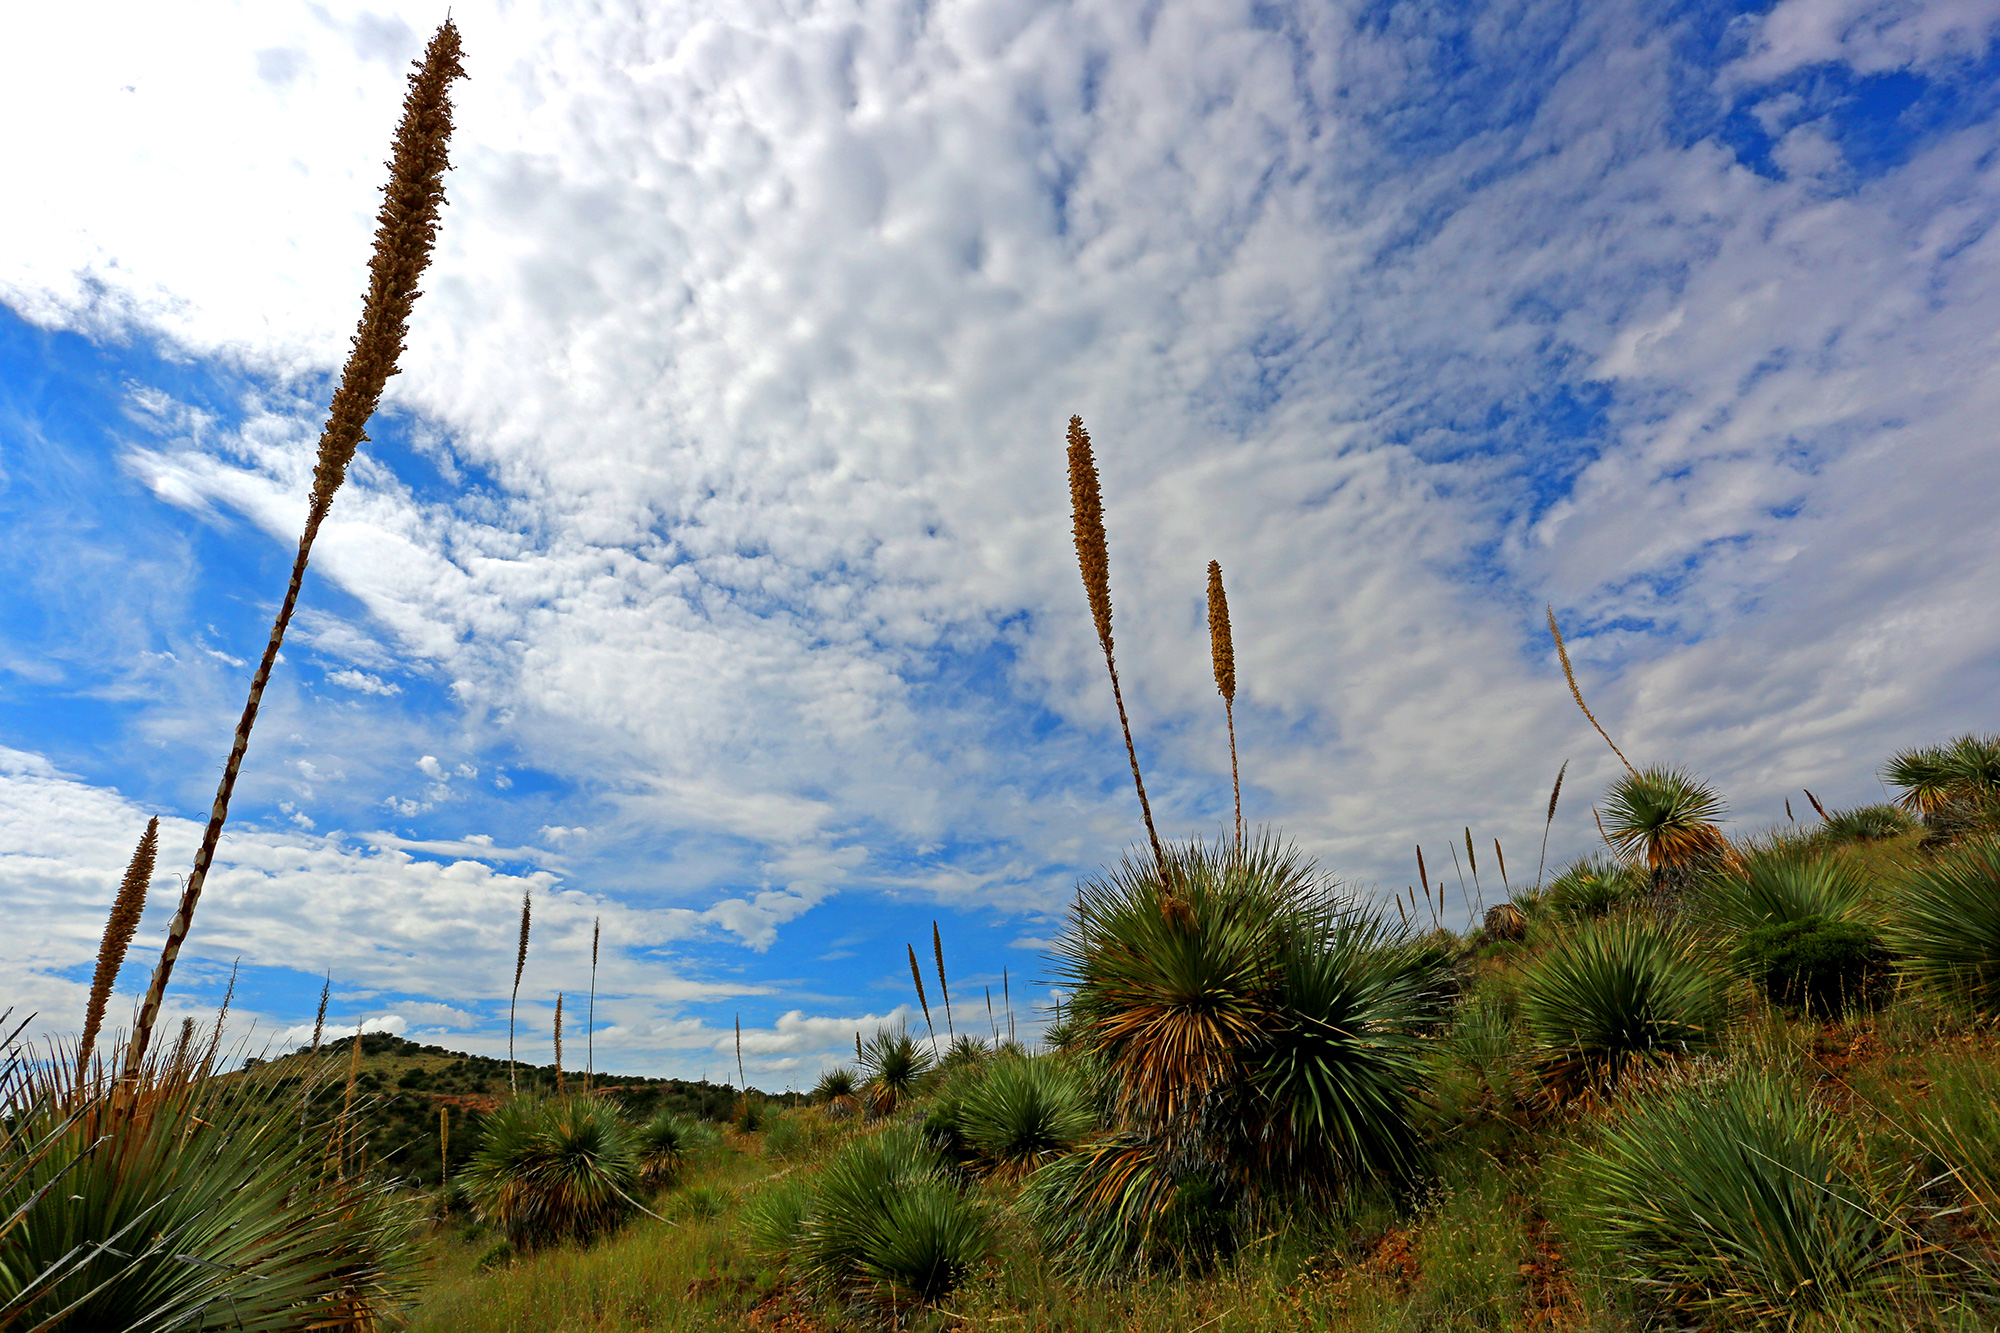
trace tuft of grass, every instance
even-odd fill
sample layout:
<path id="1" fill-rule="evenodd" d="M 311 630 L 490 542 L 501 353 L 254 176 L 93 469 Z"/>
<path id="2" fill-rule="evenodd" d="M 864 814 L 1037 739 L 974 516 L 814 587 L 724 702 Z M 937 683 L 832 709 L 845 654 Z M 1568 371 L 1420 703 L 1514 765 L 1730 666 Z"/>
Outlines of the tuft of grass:
<path id="1" fill-rule="evenodd" d="M 684 1115 L 669 1111 L 659 1115 L 640 1127 L 634 1134 L 634 1147 L 638 1162 L 640 1183 L 646 1188 L 657 1189 L 674 1185 L 696 1163 L 717 1146 L 718 1136 L 713 1126 Z"/>
<path id="2" fill-rule="evenodd" d="M 1546 910 L 1565 920 L 1576 921 L 1604 916 L 1637 901 L 1642 889 L 1630 869 L 1609 856 L 1597 855 L 1578 858 L 1560 869 L 1543 894 L 1541 900 Z"/>

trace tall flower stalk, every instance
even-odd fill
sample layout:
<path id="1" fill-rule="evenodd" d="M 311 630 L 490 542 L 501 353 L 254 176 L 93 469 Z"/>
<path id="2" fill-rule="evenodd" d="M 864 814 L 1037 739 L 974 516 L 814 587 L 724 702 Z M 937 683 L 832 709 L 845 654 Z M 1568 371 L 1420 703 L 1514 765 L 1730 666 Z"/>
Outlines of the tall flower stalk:
<path id="1" fill-rule="evenodd" d="M 1079 416 L 1071 416 L 1068 429 L 1067 454 L 1071 490 L 1074 543 L 1098 638 L 1106 661 L 1131 770 L 1156 865 L 1164 885 L 1168 862 L 1157 834 L 1138 762 L 1115 662 L 1108 570 L 1108 542 L 1104 526 L 1100 486 L 1090 438 Z"/>
<path id="2" fill-rule="evenodd" d="M 1579 708 L 1631 774 L 1636 777 L 1638 772 L 1611 738 L 1585 703 L 1576 680 L 1563 638 L 1551 606 L 1547 608 L 1547 621 L 1567 683 Z"/>
<path id="3" fill-rule="evenodd" d="M 102 937 L 77 1056 L 77 1085 L 85 1083 L 91 1055 L 118 974 L 143 912 L 156 861 L 158 818 L 151 819 L 135 850 L 116 895 Z"/>
<path id="4" fill-rule="evenodd" d="M 409 83 L 380 209 L 364 309 L 320 441 L 308 511 L 286 592 L 251 684 L 203 837 L 127 1048 L 126 1075 L 137 1076 L 176 961 L 187 936 L 216 851 L 265 688 L 294 613 L 311 550 L 385 386 L 403 350 L 409 316 L 436 239 L 452 123 L 451 82 L 464 76 L 458 29 L 448 18 L 431 40 Z"/>
<path id="5" fill-rule="evenodd" d="M 597 974 L 601 928 L 601 918 L 593 918 L 592 964 L 586 1025 L 587 1063 L 584 1085 L 587 1094 L 591 1089 L 594 1072 L 594 1005 L 595 979 Z"/>
<path id="6" fill-rule="evenodd" d="M 1212 560 L 1208 568 L 1208 623 L 1211 639 L 1212 666 L 1218 690 L 1224 700 L 1230 747 L 1234 811 L 1235 845 L 1240 853 L 1243 839 L 1243 829 L 1237 747 L 1233 724 L 1233 702 L 1236 692 L 1236 681 L 1232 633 L 1225 588 L 1219 562 Z"/>
<path id="7" fill-rule="evenodd" d="M 510 1093 L 518 1092 L 515 1064 L 515 1026 L 518 995 L 530 938 L 531 920 L 531 893 L 524 892 L 520 921 L 516 965 L 510 1002 L 509 1031 L 509 1063 Z"/>

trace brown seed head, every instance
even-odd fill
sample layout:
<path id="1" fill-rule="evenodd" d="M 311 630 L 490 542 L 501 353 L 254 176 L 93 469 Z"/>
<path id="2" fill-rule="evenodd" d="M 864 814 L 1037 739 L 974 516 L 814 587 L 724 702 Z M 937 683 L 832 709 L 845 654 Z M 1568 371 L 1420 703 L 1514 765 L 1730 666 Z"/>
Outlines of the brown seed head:
<path id="1" fill-rule="evenodd" d="M 330 992 L 330 971 L 323 983 L 322 994 L 318 1003 L 311 1044 L 311 1051 L 316 1054 L 321 1045 L 325 1018 Z"/>
<path id="2" fill-rule="evenodd" d="M 1107 656 L 1112 651 L 1112 612 L 1108 573 L 1108 544 L 1104 524 L 1099 480 L 1089 436 L 1078 416 L 1071 416 L 1068 431 L 1068 462 L 1072 503 L 1074 543 L 1097 634 Z"/>
<path id="3" fill-rule="evenodd" d="M 562 1046 L 563 1011 L 564 999 L 563 993 L 559 992 L 554 1016 L 553 1037 L 555 1064 L 558 1093 L 563 1091 Z"/>
<path id="4" fill-rule="evenodd" d="M 403 115 L 395 136 L 389 183 L 384 188 L 370 269 L 370 285 L 349 358 L 320 440 L 307 525 L 314 529 L 323 520 L 348 468 L 403 348 L 410 312 L 437 236 L 439 212 L 445 201 L 442 177 L 449 164 L 448 142 L 452 127 L 451 82 L 465 76 L 458 30 L 448 18 L 431 40 L 416 71 L 409 76 Z"/>
<path id="5" fill-rule="evenodd" d="M 1227 601 L 1219 562 L 1211 560 L 1208 570 L 1208 623 L 1211 640 L 1212 663 L 1219 693 L 1231 704 L 1237 689 L 1231 630 Z"/>
<path id="6" fill-rule="evenodd" d="M 78 1080 L 83 1078 L 118 972 L 143 913 L 156 859 L 158 819 L 151 819 L 135 850 L 115 898 L 101 941 L 99 954 L 87 1005 L 85 1024 L 78 1051 Z"/>
<path id="7" fill-rule="evenodd" d="M 531 922 L 531 893 L 524 892 L 518 939 L 516 972 L 513 985 L 518 989 L 525 964 L 525 960 L 529 942 Z"/>
<path id="8" fill-rule="evenodd" d="M 1587 719 L 1630 772 L 1637 777 L 1637 771 L 1611 738 L 1588 708 L 1578 687 L 1567 651 L 1551 606 L 1547 610 L 1547 622 L 1559 655 L 1559 659 L 1574 700 Z"/>

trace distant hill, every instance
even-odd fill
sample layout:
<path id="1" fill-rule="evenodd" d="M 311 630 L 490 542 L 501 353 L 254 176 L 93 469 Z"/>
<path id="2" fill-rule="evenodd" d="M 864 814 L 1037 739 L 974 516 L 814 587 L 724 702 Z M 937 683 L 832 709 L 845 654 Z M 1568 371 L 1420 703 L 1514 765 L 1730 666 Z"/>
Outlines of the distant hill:
<path id="1" fill-rule="evenodd" d="M 439 1139 L 441 1110 L 449 1122 L 449 1165 L 454 1174 L 469 1162 L 479 1143 L 482 1120 L 510 1094 L 508 1061 L 410 1041 L 388 1034 L 362 1035 L 353 1118 L 366 1140 L 368 1161 L 417 1185 L 435 1185 L 440 1179 Z M 641 1122 L 669 1109 L 705 1120 L 727 1120 L 739 1096 L 737 1088 L 708 1082 L 603 1073 L 592 1076 L 590 1094 L 614 1101 L 628 1118 Z M 339 1114 L 355 1039 L 348 1037 L 324 1044 L 316 1055 L 301 1049 L 273 1060 L 248 1059 L 241 1075 L 260 1083 L 303 1081 L 311 1073 L 321 1080 L 311 1102 L 316 1118 Z M 515 1081 L 521 1093 L 553 1094 L 558 1084 L 554 1065 L 515 1064 Z M 584 1091 L 583 1071 L 564 1069 L 564 1088 L 571 1093 Z M 773 1100 L 785 1102 L 797 1099 L 782 1093 Z"/>

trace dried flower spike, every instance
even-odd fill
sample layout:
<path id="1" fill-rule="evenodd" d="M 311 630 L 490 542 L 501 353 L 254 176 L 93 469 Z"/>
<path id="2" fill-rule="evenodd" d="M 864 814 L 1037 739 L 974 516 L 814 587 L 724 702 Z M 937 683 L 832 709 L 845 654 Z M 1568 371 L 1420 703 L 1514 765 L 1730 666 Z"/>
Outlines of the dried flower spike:
<path id="1" fill-rule="evenodd" d="M 409 82 L 380 210 L 363 312 L 319 444 L 312 492 L 288 587 L 251 685 L 197 855 L 128 1043 L 126 1074 L 137 1076 L 167 986 L 212 865 L 261 700 L 296 605 L 312 547 L 389 377 L 396 372 L 419 279 L 427 266 L 437 233 L 452 122 L 451 83 L 464 75 L 458 30 L 449 19 L 435 33 Z"/>
<path id="2" fill-rule="evenodd" d="M 1225 588 L 1219 562 L 1212 560 L 1208 568 L 1208 624 L 1211 641 L 1212 664 L 1218 691 L 1224 699 L 1230 748 L 1235 817 L 1235 842 L 1240 854 L 1243 838 L 1243 828 L 1237 748 L 1233 725 L 1233 703 L 1237 688 L 1232 632 Z"/>
<path id="3" fill-rule="evenodd" d="M 86 1016 L 77 1056 L 77 1082 L 84 1081 L 92 1051 L 123 960 L 141 918 L 156 861 L 158 817 L 150 821 L 135 850 L 117 892 L 100 943 L 100 949 L 87 1004 Z"/>

